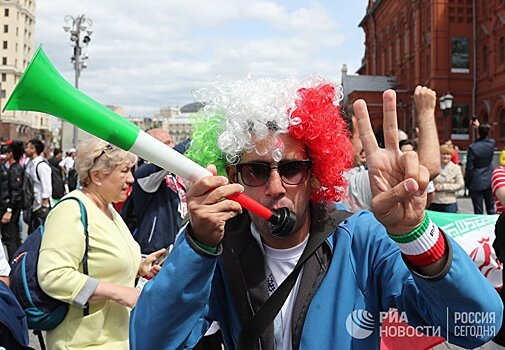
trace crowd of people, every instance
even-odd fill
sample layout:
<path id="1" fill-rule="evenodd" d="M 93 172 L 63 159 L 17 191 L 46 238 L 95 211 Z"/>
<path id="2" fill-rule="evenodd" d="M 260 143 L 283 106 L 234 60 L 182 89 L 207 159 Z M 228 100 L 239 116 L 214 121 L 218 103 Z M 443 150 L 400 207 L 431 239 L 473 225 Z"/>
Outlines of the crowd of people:
<path id="1" fill-rule="evenodd" d="M 390 89 L 383 94 L 383 121 L 380 132 L 375 134 L 363 99 L 341 110 L 342 91 L 339 86 L 321 79 L 287 80 L 249 78 L 232 82 L 223 81 L 197 93 L 208 104 L 193 116 L 194 133 L 190 142 L 175 144 L 168 130 L 152 129 L 148 134 L 210 170 L 214 175 L 190 183 L 171 172 L 97 138 L 68 150 L 66 157 L 56 148 L 49 152 L 41 140 L 10 141 L 3 147 L 0 174 L 1 235 L 7 254 L 0 248 L 0 282 L 8 285 L 9 263 L 21 243 L 22 226 L 26 224 L 28 235 L 43 223 L 45 227 L 38 264 L 38 282 L 46 294 L 71 305 L 63 322 L 46 334 L 48 349 L 216 349 L 255 348 L 284 349 L 301 348 L 380 348 L 380 322 L 371 324 L 372 335 L 360 338 L 348 330 L 348 319 L 357 310 L 363 310 L 376 320 L 393 307 L 405 315 L 413 326 L 439 327 L 445 337 L 458 346 L 473 347 L 491 340 L 495 333 L 478 336 L 457 334 L 457 313 L 473 312 L 494 314 L 477 325 L 500 329 L 504 302 L 461 247 L 434 223 L 426 210 L 458 213 L 457 195 L 467 187 L 476 214 L 483 214 L 483 200 L 488 214 L 501 213 L 505 205 L 505 151 L 500 165 L 493 170 L 494 141 L 489 139 L 489 125 L 475 122 L 478 139 L 469 147 L 465 166 L 459 161 L 456 147 L 449 142 L 439 144 L 435 118 L 436 93 L 420 85 L 413 91 L 419 129 L 411 140 L 397 126 L 396 95 Z M 280 237 L 262 217 L 241 207 L 228 197 L 244 193 L 273 212 L 287 208 L 295 224 L 289 235 Z M 27 208 L 23 185 L 25 175 L 33 181 L 33 200 Z M 83 230 L 81 205 L 86 209 L 88 223 L 88 239 Z M 78 201 L 69 201 L 58 202 L 70 196 Z"/>

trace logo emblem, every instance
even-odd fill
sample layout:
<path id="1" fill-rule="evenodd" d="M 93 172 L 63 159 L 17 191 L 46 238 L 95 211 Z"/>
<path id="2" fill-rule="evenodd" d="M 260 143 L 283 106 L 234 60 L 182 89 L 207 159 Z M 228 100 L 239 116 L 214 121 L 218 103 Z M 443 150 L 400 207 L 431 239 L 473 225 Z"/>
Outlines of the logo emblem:
<path id="1" fill-rule="evenodd" d="M 365 339 L 373 333 L 374 329 L 374 322 L 373 315 L 367 311 L 362 309 L 357 310 L 349 314 L 346 320 L 346 328 L 348 333 L 353 337 L 357 339 Z"/>

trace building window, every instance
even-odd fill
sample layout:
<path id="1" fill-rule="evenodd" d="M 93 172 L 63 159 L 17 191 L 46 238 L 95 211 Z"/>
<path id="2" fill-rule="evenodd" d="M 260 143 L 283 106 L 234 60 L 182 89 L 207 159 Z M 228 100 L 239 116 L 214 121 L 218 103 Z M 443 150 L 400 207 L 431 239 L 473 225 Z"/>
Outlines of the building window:
<path id="1" fill-rule="evenodd" d="M 6 90 L 1 90 L 0 93 L 0 98 L 5 99 L 6 97 Z"/>
<path id="2" fill-rule="evenodd" d="M 482 52 L 482 68 L 484 72 L 487 72 L 488 70 L 488 50 L 487 46 L 484 46 Z"/>
<path id="3" fill-rule="evenodd" d="M 502 36 L 499 41 L 499 60 L 500 64 L 505 64 L 505 37 Z"/>
<path id="4" fill-rule="evenodd" d="M 505 108 L 503 108 L 500 112 L 499 118 L 500 128 L 500 139 L 505 139 Z"/>
<path id="5" fill-rule="evenodd" d="M 3 41 L 3 49 L 7 49 L 8 47 L 8 42 L 7 41 Z"/>
<path id="6" fill-rule="evenodd" d="M 2 65 L 7 65 L 7 57 L 2 57 Z"/>
<path id="7" fill-rule="evenodd" d="M 4 33 L 8 33 L 8 25 L 4 25 L 3 30 Z"/>
<path id="8" fill-rule="evenodd" d="M 4 15 L 5 17 L 9 17 L 9 9 L 7 8 L 5 9 L 4 10 Z"/>
<path id="9" fill-rule="evenodd" d="M 6 73 L 2 73 L 1 76 L 1 80 L 2 82 L 6 82 Z"/>

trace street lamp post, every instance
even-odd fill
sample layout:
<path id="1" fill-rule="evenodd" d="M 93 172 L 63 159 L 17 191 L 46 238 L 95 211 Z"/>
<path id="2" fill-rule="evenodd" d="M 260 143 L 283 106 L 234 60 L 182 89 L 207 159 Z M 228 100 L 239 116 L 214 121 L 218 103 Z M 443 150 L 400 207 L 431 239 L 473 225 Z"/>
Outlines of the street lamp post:
<path id="1" fill-rule="evenodd" d="M 449 93 L 445 93 L 442 97 L 439 98 L 439 102 L 440 108 L 443 112 L 444 116 L 444 141 L 448 141 L 448 120 L 449 112 L 452 108 L 453 97 L 454 96 Z"/>
<path id="2" fill-rule="evenodd" d="M 91 40 L 90 36 L 93 32 L 91 29 L 93 22 L 83 14 L 77 17 L 74 17 L 70 15 L 66 15 L 64 19 L 66 24 L 62 27 L 66 32 L 70 33 L 70 37 L 73 47 L 73 54 L 70 61 L 74 64 L 75 77 L 75 87 L 79 89 L 79 79 L 81 71 L 87 67 L 88 54 L 82 52 L 82 47 L 87 46 Z M 78 130 L 76 126 L 73 126 L 73 134 L 72 143 L 74 148 L 77 147 L 78 139 Z M 63 123 L 62 125 L 62 132 L 63 130 Z M 63 136 L 62 141 L 63 143 Z"/>

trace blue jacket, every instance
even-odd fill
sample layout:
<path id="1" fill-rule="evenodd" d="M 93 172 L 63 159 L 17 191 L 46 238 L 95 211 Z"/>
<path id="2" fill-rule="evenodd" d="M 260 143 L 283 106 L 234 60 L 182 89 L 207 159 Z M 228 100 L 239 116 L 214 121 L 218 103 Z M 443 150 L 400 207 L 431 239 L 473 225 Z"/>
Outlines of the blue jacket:
<path id="1" fill-rule="evenodd" d="M 133 210 L 136 216 L 137 226 L 135 231 L 133 232 L 135 240 L 140 244 L 142 254 L 148 254 L 157 250 L 167 247 L 174 242 L 177 233 L 182 220 L 181 205 L 181 201 L 175 183 L 167 184 L 166 176 L 172 182 L 176 181 L 176 177 L 165 170 L 152 163 L 144 163 L 139 167 L 135 173 L 135 181 L 133 185 L 131 195 L 133 202 Z"/>
<path id="2" fill-rule="evenodd" d="M 492 173 L 494 168 L 492 163 L 493 159 L 494 151 L 496 144 L 495 140 L 489 139 L 482 140 L 478 140 L 470 145 L 468 149 L 465 176 L 465 186 L 471 191 L 478 191 L 491 189 L 491 181 Z"/>
<path id="3" fill-rule="evenodd" d="M 13 293 L 10 289 L 4 282 L 0 281 L 0 323 L 4 325 L 10 332 L 16 342 L 21 346 L 27 347 L 29 343 L 28 329 L 26 316 L 24 312 Z M 7 345 L 8 339 L 0 338 L 0 348 L 4 345 L 8 350 L 9 346 Z M 12 343 L 8 345 L 14 346 Z M 2 333 L 4 337 L 6 335 Z"/>
<path id="4" fill-rule="evenodd" d="M 380 313 L 394 307 L 405 314 L 410 324 L 416 326 L 434 325 L 451 342 L 460 346 L 473 348 L 488 341 L 500 327 L 503 313 L 503 306 L 499 296 L 462 249 L 452 240 L 447 238 L 449 258 L 443 271 L 436 277 L 424 278 L 409 268 L 403 260 L 398 247 L 387 235 L 383 226 L 368 212 L 359 212 L 340 224 L 327 241 L 332 257 L 325 275 L 308 306 L 299 341 L 299 347 L 303 349 L 378 349 L 380 345 Z M 238 309 L 247 305 L 235 303 L 223 258 L 199 251 L 185 229 L 183 230 L 160 273 L 146 285 L 132 313 L 130 324 L 130 345 L 132 349 L 173 349 L 192 348 L 204 333 L 212 320 L 218 320 L 223 331 L 226 348 L 234 350 L 242 327 Z M 373 333 L 362 339 L 351 336 L 346 325 L 352 319 L 350 314 L 364 310 L 373 316 Z M 482 327 L 487 330 L 484 337 L 461 336 L 469 333 L 468 329 L 460 327 Z M 467 314 L 462 324 L 461 312 L 473 312 L 489 316 L 469 319 Z M 226 231 L 223 245 L 226 250 L 226 237 L 234 233 Z M 240 235 L 250 235 L 250 232 L 239 232 Z M 238 256 L 240 250 L 231 252 Z M 262 261 L 257 261 L 257 266 L 262 266 Z M 262 288 L 264 280 L 257 285 Z"/>

